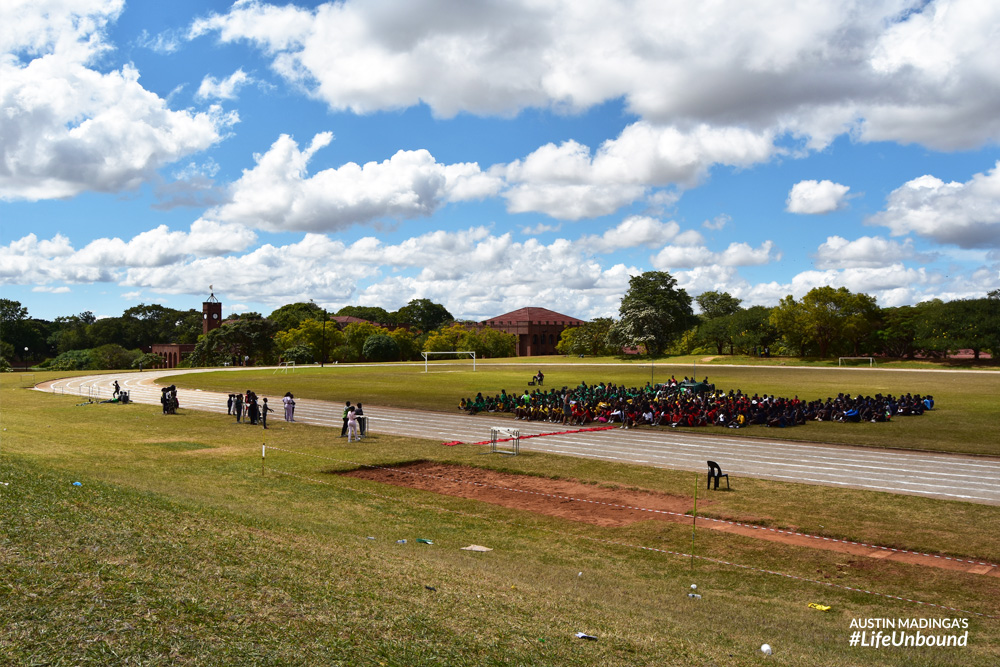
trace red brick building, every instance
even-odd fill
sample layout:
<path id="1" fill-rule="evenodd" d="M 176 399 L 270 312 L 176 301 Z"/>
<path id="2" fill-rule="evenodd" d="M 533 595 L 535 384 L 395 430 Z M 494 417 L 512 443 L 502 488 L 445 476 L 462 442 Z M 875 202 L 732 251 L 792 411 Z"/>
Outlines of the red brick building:
<path id="1" fill-rule="evenodd" d="M 561 332 L 566 328 L 582 326 L 585 321 L 543 308 L 527 307 L 485 320 L 480 324 L 497 330 L 516 335 L 518 339 L 517 348 L 517 356 L 557 355 L 556 348 Z"/>
<path id="2" fill-rule="evenodd" d="M 164 361 L 160 364 L 160 368 L 175 368 L 181 360 L 193 352 L 196 344 L 158 343 L 151 346 L 151 352 L 162 357 Z M 223 323 L 222 318 L 222 304 L 212 293 L 203 304 L 203 334 L 220 327 Z"/>

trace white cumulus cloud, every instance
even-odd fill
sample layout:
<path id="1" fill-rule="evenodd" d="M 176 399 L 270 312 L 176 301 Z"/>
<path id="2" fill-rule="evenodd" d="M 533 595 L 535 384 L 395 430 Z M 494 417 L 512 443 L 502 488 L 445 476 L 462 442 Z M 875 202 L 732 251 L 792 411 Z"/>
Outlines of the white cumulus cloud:
<path id="1" fill-rule="evenodd" d="M 989 172 L 976 174 L 967 183 L 947 182 L 930 175 L 925 175 L 907 182 L 888 195 L 886 209 L 868 219 L 868 223 L 886 226 L 894 236 L 913 233 L 943 244 L 951 244 L 964 248 L 1000 248 L 1000 161 Z"/>
<path id="2" fill-rule="evenodd" d="M 0 200 L 35 200 L 70 197 L 88 190 L 114 192 L 136 188 L 162 166 L 218 143 L 224 130 L 239 118 L 216 107 L 204 112 L 170 110 L 165 100 L 141 86 L 137 69 L 129 65 L 105 73 L 93 67 L 110 47 L 105 41 L 106 27 L 117 19 L 123 3 L 8 2 L 0 5 L 0 45 L 7 56 L 0 59 L 0 106 L 3 110 L 3 121 L 0 125 Z"/>
<path id="3" fill-rule="evenodd" d="M 807 214 L 824 214 L 840 209 L 845 205 L 849 186 L 836 183 L 829 180 L 804 180 L 795 184 L 790 191 L 786 203 L 786 210 L 792 213 Z"/>
<path id="4" fill-rule="evenodd" d="M 265 154 L 255 156 L 256 164 L 231 185 L 230 201 L 211 210 L 206 217 L 273 231 L 333 231 L 382 219 L 404 219 L 427 216 L 447 202 L 488 196 L 500 188 L 499 180 L 483 173 L 476 164 L 466 163 L 449 165 L 439 164 L 427 150 L 399 151 L 387 160 L 359 165 L 352 162 L 311 175 L 306 171 L 313 154 L 333 141 L 332 133 L 322 133 L 315 136 L 307 149 L 301 150 L 295 140 L 286 134 L 279 137 Z"/>
<path id="5" fill-rule="evenodd" d="M 190 38 L 212 34 L 223 42 L 248 41 L 268 57 L 275 72 L 334 109 L 362 113 L 427 104 L 434 114 L 448 118 L 461 112 L 509 116 L 529 107 L 581 111 L 610 100 L 624 99 L 629 111 L 658 126 L 745 127 L 800 136 L 810 148 L 821 148 L 843 133 L 862 141 L 919 142 L 938 149 L 968 148 L 1000 140 L 1000 70 L 1000 43 L 993 28 L 1000 22 L 1000 4 L 973 0 L 884 0 L 805 3 L 794 0 L 748 3 L 743 0 L 720 0 L 712 3 L 525 0 L 448 3 L 437 0 L 328 2 L 309 9 L 250 0 L 235 3 L 227 12 L 211 14 L 191 24 Z"/>

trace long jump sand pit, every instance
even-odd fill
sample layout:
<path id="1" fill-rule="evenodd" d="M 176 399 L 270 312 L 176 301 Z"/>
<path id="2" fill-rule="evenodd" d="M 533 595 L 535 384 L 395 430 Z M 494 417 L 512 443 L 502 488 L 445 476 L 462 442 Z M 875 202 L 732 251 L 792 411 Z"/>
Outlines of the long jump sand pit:
<path id="1" fill-rule="evenodd" d="M 359 469 L 342 474 L 348 476 L 447 495 L 468 498 L 516 509 L 607 527 L 624 526 L 641 520 L 690 521 L 666 512 L 684 515 L 694 507 L 692 498 L 649 491 L 602 487 L 577 481 L 507 473 L 471 467 L 425 462 L 418 462 L 401 466 Z M 699 500 L 700 507 L 710 504 Z"/>
<path id="2" fill-rule="evenodd" d="M 656 520 L 688 524 L 692 522 L 693 497 L 638 489 L 605 486 L 566 479 L 556 479 L 432 462 L 415 462 L 406 465 L 364 468 L 336 474 L 441 494 L 478 500 L 506 507 L 604 527 L 622 527 L 638 521 Z M 794 528 L 781 531 L 747 525 L 769 517 L 742 517 L 740 522 L 719 521 L 699 517 L 698 527 L 774 542 L 843 553 L 874 559 L 909 563 L 990 576 L 1000 576 L 1000 568 L 968 559 L 954 559 L 796 533 Z M 699 511 L 715 504 L 710 499 L 698 498 Z M 859 562 L 851 562 L 853 566 L 864 566 Z"/>

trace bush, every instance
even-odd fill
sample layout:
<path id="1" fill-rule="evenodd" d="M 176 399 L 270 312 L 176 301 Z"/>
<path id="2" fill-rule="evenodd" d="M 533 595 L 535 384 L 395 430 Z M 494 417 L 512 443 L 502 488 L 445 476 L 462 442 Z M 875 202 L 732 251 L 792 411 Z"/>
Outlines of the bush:
<path id="1" fill-rule="evenodd" d="M 400 347 L 396 340 L 388 335 L 382 334 L 372 334 L 365 340 L 362 353 L 365 358 L 372 361 L 395 361 L 400 359 Z"/>
<path id="2" fill-rule="evenodd" d="M 297 344 L 285 350 L 282 354 L 283 360 L 300 364 L 307 364 L 314 363 L 316 356 L 312 347 L 306 344 Z"/>

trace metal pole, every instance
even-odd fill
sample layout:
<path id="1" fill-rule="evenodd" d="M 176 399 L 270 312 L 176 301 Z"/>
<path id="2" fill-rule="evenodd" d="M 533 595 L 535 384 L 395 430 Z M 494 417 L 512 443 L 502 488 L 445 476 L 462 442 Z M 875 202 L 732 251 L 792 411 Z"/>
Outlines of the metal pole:
<path id="1" fill-rule="evenodd" d="M 262 478 L 265 474 L 265 467 L 266 447 L 266 443 L 262 445 Z M 266 441 L 266 437 L 265 435 L 265 439 Z"/>
<path id="2" fill-rule="evenodd" d="M 325 332 L 327 317 L 327 311 L 324 307 L 324 316 L 322 329 L 322 333 L 323 343 L 322 347 L 321 368 L 323 368 L 325 363 L 326 349 L 327 342 L 326 341 Z"/>

